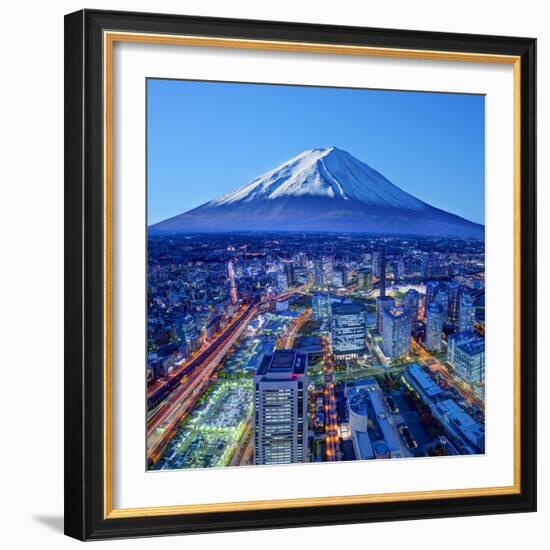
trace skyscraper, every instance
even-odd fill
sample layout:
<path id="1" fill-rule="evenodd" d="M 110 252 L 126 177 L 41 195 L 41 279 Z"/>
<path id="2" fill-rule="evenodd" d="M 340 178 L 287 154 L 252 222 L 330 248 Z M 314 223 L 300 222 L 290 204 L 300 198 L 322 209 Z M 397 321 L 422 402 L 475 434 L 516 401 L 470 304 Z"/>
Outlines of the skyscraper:
<path id="1" fill-rule="evenodd" d="M 277 287 L 280 292 L 282 292 L 286 291 L 288 287 L 288 283 L 286 274 L 282 271 L 278 271 L 276 276 L 277 280 Z"/>
<path id="2" fill-rule="evenodd" d="M 435 299 L 437 303 L 441 304 L 443 310 L 444 320 L 444 324 L 447 320 L 449 315 L 449 295 L 446 290 L 440 288 L 438 291 Z"/>
<path id="3" fill-rule="evenodd" d="M 464 332 L 473 330 L 475 322 L 475 307 L 473 303 L 472 298 L 469 294 L 464 294 L 460 300 L 458 315 L 458 332 Z"/>
<path id="4" fill-rule="evenodd" d="M 358 272 L 357 277 L 358 288 L 362 290 L 368 291 L 372 291 L 372 272 L 367 269 L 363 269 Z"/>
<path id="5" fill-rule="evenodd" d="M 307 355 L 291 350 L 278 350 L 264 357 L 254 377 L 254 464 L 288 464 L 307 461 L 307 382 L 306 377 Z"/>
<path id="6" fill-rule="evenodd" d="M 296 283 L 296 278 L 295 274 L 294 263 L 291 261 L 285 261 L 283 265 L 284 265 L 284 270 L 286 277 L 288 286 L 294 286 Z"/>
<path id="7" fill-rule="evenodd" d="M 380 284 L 379 282 L 380 288 L 380 297 L 384 297 L 386 294 L 386 265 L 385 252 L 385 248 L 382 248 L 380 255 Z"/>
<path id="8" fill-rule="evenodd" d="M 313 294 L 312 301 L 312 312 L 313 316 L 316 320 L 323 321 L 328 321 L 331 316 L 331 299 L 329 293 L 318 293 Z"/>
<path id="9" fill-rule="evenodd" d="M 383 310 L 395 306 L 395 302 L 394 297 L 384 296 L 382 297 L 377 297 L 376 302 L 376 324 L 378 333 L 382 335 L 383 329 Z"/>
<path id="10" fill-rule="evenodd" d="M 321 259 L 314 260 L 314 282 L 315 286 L 323 288 L 328 285 L 326 280 L 324 267 Z"/>
<path id="11" fill-rule="evenodd" d="M 446 283 L 445 287 L 448 295 L 448 318 L 451 323 L 456 323 L 458 319 L 459 312 L 460 290 L 460 285 L 453 281 Z"/>
<path id="12" fill-rule="evenodd" d="M 442 334 L 445 316 L 441 303 L 435 302 L 428 307 L 427 316 L 425 345 L 428 350 L 437 352 L 441 351 L 442 345 Z"/>
<path id="13" fill-rule="evenodd" d="M 418 317 L 419 301 L 420 297 L 419 292 L 414 289 L 409 289 L 406 294 L 405 299 L 405 305 L 407 309 L 411 312 L 413 323 Z"/>
<path id="14" fill-rule="evenodd" d="M 396 359 L 408 353 L 410 345 L 411 327 L 411 312 L 405 308 L 391 307 L 383 311 L 384 320 L 383 323 L 383 348 L 385 356 L 391 359 Z"/>
<path id="15" fill-rule="evenodd" d="M 332 304 L 332 345 L 334 354 L 346 357 L 354 357 L 365 352 L 366 327 L 365 310 L 363 305 L 356 303 L 350 304 Z"/>
<path id="16" fill-rule="evenodd" d="M 375 277 L 379 277 L 380 275 L 380 262 L 381 252 L 379 251 L 374 251 L 372 255 L 372 267 L 373 273 Z"/>
<path id="17" fill-rule="evenodd" d="M 430 305 L 434 302 L 439 288 L 439 283 L 436 281 L 430 281 L 426 284 L 425 303 L 425 313 L 426 317 Z"/>
<path id="18" fill-rule="evenodd" d="M 467 341 L 457 344 L 455 352 L 455 359 L 454 363 L 455 369 L 455 373 L 467 383 L 473 386 L 484 384 L 485 378 L 485 340 L 480 337 L 476 337 Z"/>

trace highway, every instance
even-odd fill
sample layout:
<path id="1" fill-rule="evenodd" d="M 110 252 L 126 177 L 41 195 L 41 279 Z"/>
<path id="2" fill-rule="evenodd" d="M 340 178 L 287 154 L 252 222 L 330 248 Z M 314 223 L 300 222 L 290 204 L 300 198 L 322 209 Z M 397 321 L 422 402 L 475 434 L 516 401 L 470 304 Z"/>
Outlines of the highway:
<path id="1" fill-rule="evenodd" d="M 259 312 L 261 307 L 267 302 L 283 300 L 303 291 L 305 285 L 261 301 L 257 301 L 242 307 L 226 327 L 208 345 L 206 349 L 200 350 L 190 359 L 181 362 L 169 376 L 149 388 L 148 397 L 149 416 L 147 422 L 147 456 L 149 464 L 155 464 L 161 457 L 168 443 L 176 433 L 181 423 L 207 389 L 218 367 L 228 352 L 240 338 L 247 325 Z M 293 339 L 299 329 L 295 330 Z"/>
<path id="2" fill-rule="evenodd" d="M 330 352 L 329 345 L 327 338 L 323 337 L 322 342 L 322 346 L 324 357 L 324 365 L 323 372 L 325 383 L 324 395 L 325 403 L 325 433 L 326 457 L 329 462 L 339 460 L 340 455 L 337 416 L 337 406 L 334 385 L 333 359 Z"/>
<path id="3" fill-rule="evenodd" d="M 293 320 L 287 331 L 285 335 L 281 336 L 278 340 L 276 347 L 276 349 L 292 349 L 294 345 L 295 340 L 299 332 L 308 321 L 310 320 L 312 312 L 311 308 L 307 308 L 300 316 Z"/>
<path id="4" fill-rule="evenodd" d="M 192 372 L 185 378 L 181 378 L 177 386 L 166 399 L 155 415 L 148 421 L 147 432 L 147 451 L 148 461 L 153 464 L 159 459 L 167 444 L 176 432 L 181 422 L 203 393 L 221 361 L 240 336 L 249 322 L 257 314 L 258 304 L 253 304 L 245 309 L 244 315 L 239 316 L 239 321 L 230 325 L 207 350 L 200 354 L 193 362 Z"/>

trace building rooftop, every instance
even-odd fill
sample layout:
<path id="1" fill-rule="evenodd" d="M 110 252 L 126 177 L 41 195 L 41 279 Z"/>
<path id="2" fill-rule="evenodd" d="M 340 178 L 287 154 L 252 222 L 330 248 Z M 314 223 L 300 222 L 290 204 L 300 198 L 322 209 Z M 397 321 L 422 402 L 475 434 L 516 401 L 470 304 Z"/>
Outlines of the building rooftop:
<path id="1" fill-rule="evenodd" d="M 390 316 L 396 319 L 409 316 L 409 312 L 410 311 L 405 308 L 401 307 L 391 307 L 387 309 L 384 309 L 383 314 L 387 316 Z"/>
<path id="2" fill-rule="evenodd" d="M 275 352 L 264 357 L 256 374 L 259 375 L 273 375 L 303 374 L 305 373 L 307 362 L 307 356 L 294 350 L 276 350 Z"/>
<path id="3" fill-rule="evenodd" d="M 475 338 L 477 339 L 468 340 L 457 345 L 457 349 L 471 356 L 481 354 L 479 353 L 484 353 L 485 349 L 485 340 L 482 338 Z"/>
<path id="4" fill-rule="evenodd" d="M 332 304 L 332 311 L 333 315 L 343 315 L 360 314 L 365 312 L 365 309 L 363 305 L 358 303 L 353 303 L 349 304 Z"/>
<path id="5" fill-rule="evenodd" d="M 469 415 L 452 399 L 448 399 L 438 404 L 438 408 L 459 431 L 472 443 L 481 447 L 485 431 L 483 426 L 476 421 Z"/>
<path id="6" fill-rule="evenodd" d="M 448 341 L 456 341 L 457 344 L 461 342 L 462 342 L 473 339 L 478 338 L 478 337 L 474 331 L 465 331 L 461 332 L 456 332 L 448 336 Z"/>
<path id="7" fill-rule="evenodd" d="M 416 364 L 408 367 L 407 372 L 426 394 L 430 397 L 434 397 L 440 394 L 442 390 L 434 381 L 422 367 Z"/>

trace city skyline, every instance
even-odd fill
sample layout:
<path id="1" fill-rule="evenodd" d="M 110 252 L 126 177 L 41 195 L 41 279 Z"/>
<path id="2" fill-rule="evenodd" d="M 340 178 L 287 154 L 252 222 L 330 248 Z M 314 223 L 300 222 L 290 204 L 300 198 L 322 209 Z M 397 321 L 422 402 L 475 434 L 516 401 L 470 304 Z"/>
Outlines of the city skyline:
<path id="1" fill-rule="evenodd" d="M 485 454 L 485 227 L 452 213 L 474 218 L 484 211 L 484 100 L 482 96 L 148 80 L 148 199 L 152 216 L 173 215 L 147 227 L 146 461 L 148 471 L 186 469 L 471 455 Z"/>
<path id="2" fill-rule="evenodd" d="M 478 223 L 484 224 L 484 97 L 478 95 L 273 85 L 223 83 L 148 79 L 148 225 L 152 224 L 193 208 L 245 184 L 305 149 L 336 146 L 365 161 L 404 190 L 433 205 Z M 395 162 L 395 151 L 399 151 L 400 162 Z"/>

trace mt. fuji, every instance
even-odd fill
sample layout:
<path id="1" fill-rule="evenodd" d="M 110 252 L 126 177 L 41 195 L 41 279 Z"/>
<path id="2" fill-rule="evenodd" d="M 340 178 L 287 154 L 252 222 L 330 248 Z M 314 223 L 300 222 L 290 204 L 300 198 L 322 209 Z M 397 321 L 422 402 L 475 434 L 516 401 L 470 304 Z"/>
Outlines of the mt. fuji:
<path id="1" fill-rule="evenodd" d="M 217 233 L 241 231 L 353 232 L 392 235 L 449 236 L 468 238 L 483 238 L 484 232 L 483 226 L 436 208 L 414 197 L 393 184 L 378 172 L 346 152 L 334 147 L 307 150 L 244 186 L 191 210 L 153 225 L 149 228 L 152 233 Z"/>

